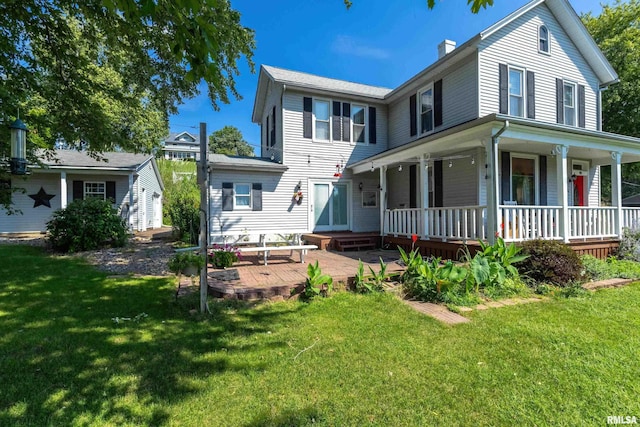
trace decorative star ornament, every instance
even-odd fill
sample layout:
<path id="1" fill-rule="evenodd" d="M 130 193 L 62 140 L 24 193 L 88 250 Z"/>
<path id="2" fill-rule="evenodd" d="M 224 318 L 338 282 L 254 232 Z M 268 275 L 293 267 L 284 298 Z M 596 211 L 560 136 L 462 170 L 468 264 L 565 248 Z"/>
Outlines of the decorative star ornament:
<path id="1" fill-rule="evenodd" d="M 54 195 L 47 194 L 45 190 L 41 187 L 38 193 L 30 195 L 28 196 L 34 200 L 34 205 L 33 207 L 35 208 L 39 206 L 45 206 L 49 208 L 51 208 L 50 200 L 54 197 L 56 196 Z"/>

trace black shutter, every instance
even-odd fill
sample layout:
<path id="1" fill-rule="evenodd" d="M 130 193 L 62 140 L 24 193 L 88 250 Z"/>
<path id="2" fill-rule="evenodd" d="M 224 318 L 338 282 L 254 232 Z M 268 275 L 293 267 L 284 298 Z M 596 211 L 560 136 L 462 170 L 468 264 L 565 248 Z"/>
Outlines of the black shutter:
<path id="1" fill-rule="evenodd" d="M 540 168 L 539 175 L 540 175 L 539 182 L 540 186 L 539 195 L 539 206 L 547 206 L 547 156 L 541 155 L 539 159 L 539 170 Z"/>
<path id="2" fill-rule="evenodd" d="M 502 114 L 508 114 L 509 91 L 508 90 L 508 66 L 505 64 L 499 64 L 499 112 Z"/>
<path id="3" fill-rule="evenodd" d="M 115 181 L 107 181 L 106 184 L 106 199 L 112 201 L 112 203 L 115 203 L 116 199 L 116 185 Z"/>
<path id="4" fill-rule="evenodd" d="M 586 126 L 585 113 L 585 85 L 578 85 L 578 126 L 583 128 Z"/>
<path id="5" fill-rule="evenodd" d="M 342 141 L 351 141 L 350 130 L 350 103 L 342 103 Z"/>
<path id="6" fill-rule="evenodd" d="M 442 92 L 442 80 L 439 80 L 434 83 L 434 127 L 442 126 L 443 122 L 443 116 L 442 103 L 443 99 Z"/>
<path id="7" fill-rule="evenodd" d="M 342 141 L 342 132 L 341 125 L 342 121 L 341 114 L 341 103 L 338 101 L 333 101 L 332 122 L 332 133 L 334 141 Z"/>
<path id="8" fill-rule="evenodd" d="M 410 96 L 409 100 L 410 120 L 410 136 L 414 136 L 417 135 L 417 103 L 416 94 Z"/>
<path id="9" fill-rule="evenodd" d="M 503 205 L 505 201 L 511 201 L 511 181 L 510 183 L 511 174 L 510 153 L 505 151 L 501 152 L 501 184 L 502 196 L 501 198 Z"/>
<path id="10" fill-rule="evenodd" d="M 563 89 L 563 79 L 556 79 L 556 95 L 557 117 L 557 123 L 562 124 L 564 123 L 564 112 Z"/>
<path id="11" fill-rule="evenodd" d="M 303 97 L 303 138 L 312 138 L 312 98 L 308 97 Z"/>
<path id="12" fill-rule="evenodd" d="M 527 87 L 527 117 L 531 119 L 535 119 L 535 74 L 530 71 L 526 71 Z"/>
<path id="13" fill-rule="evenodd" d="M 255 211 L 262 211 L 262 184 L 260 183 L 253 183 L 252 186 L 252 210 Z"/>
<path id="14" fill-rule="evenodd" d="M 272 147 L 276 145 L 276 108 L 274 105 L 272 112 L 272 120 L 271 127 L 272 125 L 271 134 L 271 144 L 270 146 Z"/>
<path id="15" fill-rule="evenodd" d="M 73 181 L 72 199 L 75 200 L 82 200 L 84 197 L 84 182 L 82 181 Z"/>
<path id="16" fill-rule="evenodd" d="M 417 208 L 417 169 L 416 165 L 411 165 L 409 169 L 409 179 L 410 203 L 410 208 Z"/>
<path id="17" fill-rule="evenodd" d="M 434 207 L 443 207 L 443 161 L 439 160 L 434 162 L 433 168 L 434 178 Z"/>
<path id="18" fill-rule="evenodd" d="M 222 184 L 222 211 L 233 211 L 233 183 L 226 182 Z"/>
<path id="19" fill-rule="evenodd" d="M 264 145 L 265 147 L 269 147 L 269 123 L 268 116 L 265 120 L 263 128 L 264 130 Z"/>
<path id="20" fill-rule="evenodd" d="M 376 144 L 377 142 L 377 131 L 376 127 L 377 123 L 376 112 L 376 108 L 374 107 L 369 107 L 369 143 L 372 144 Z"/>

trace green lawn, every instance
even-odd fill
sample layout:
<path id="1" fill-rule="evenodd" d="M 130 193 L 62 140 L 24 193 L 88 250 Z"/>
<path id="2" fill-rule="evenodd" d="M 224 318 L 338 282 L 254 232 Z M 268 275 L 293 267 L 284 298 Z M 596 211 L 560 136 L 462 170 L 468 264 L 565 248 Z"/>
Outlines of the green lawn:
<path id="1" fill-rule="evenodd" d="M 640 285 L 599 292 L 588 298 L 566 299 L 471 313 L 472 323 L 449 328 L 410 309 L 391 296 L 340 294 L 308 304 L 289 302 L 248 307 L 212 304 L 215 314 L 204 319 L 187 313 L 198 300 L 173 302 L 174 282 L 169 279 L 112 279 L 75 259 L 48 257 L 35 248 L 0 245 L 0 425 L 171 425 L 190 426 L 387 425 L 606 425 L 608 415 L 640 416 Z M 113 317 L 133 319 L 114 322 Z"/>

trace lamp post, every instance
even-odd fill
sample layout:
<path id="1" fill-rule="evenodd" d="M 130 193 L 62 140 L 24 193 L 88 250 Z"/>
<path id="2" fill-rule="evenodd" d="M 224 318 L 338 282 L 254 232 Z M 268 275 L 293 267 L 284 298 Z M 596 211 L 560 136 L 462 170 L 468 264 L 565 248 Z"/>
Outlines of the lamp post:
<path id="1" fill-rule="evenodd" d="M 10 125 L 11 133 L 11 151 L 10 166 L 11 174 L 18 175 L 25 175 L 27 172 L 26 168 L 27 164 L 26 155 L 26 139 L 27 127 L 19 118 Z"/>

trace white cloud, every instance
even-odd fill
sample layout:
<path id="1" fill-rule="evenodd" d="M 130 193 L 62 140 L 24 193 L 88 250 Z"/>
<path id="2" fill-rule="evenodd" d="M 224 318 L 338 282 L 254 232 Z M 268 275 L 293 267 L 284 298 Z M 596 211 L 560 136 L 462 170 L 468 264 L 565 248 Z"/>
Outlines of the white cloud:
<path id="1" fill-rule="evenodd" d="M 376 59 L 385 59 L 389 58 L 390 54 L 389 52 L 383 49 L 369 46 L 349 36 L 339 35 L 334 40 L 332 46 L 332 51 L 341 54 L 346 54 L 369 58 Z"/>

